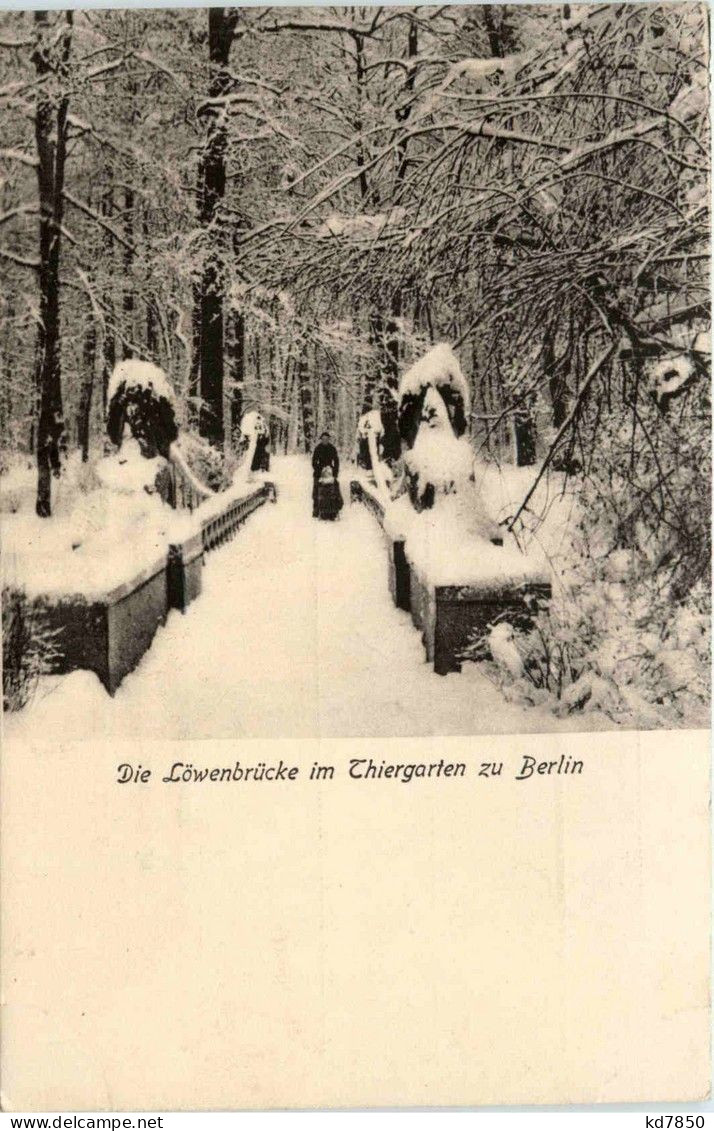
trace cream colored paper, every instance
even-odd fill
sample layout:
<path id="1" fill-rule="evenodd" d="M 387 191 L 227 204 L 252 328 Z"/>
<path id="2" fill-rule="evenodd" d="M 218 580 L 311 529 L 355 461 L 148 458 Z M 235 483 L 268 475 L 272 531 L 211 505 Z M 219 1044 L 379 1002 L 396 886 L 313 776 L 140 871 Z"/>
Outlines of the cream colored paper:
<path id="1" fill-rule="evenodd" d="M 167 1109 L 398 1105 L 454 1105 L 702 1099 L 709 1090 L 709 746 L 706 732 L 629 733 L 441 739 L 90 744 L 49 741 L 42 748 L 8 744 L 4 755 L 2 808 L 4 1020 L 3 1091 L 5 1109 Z M 300 767 L 293 781 L 161 783 L 174 761 L 204 767 L 278 762 Z M 466 764 L 465 776 L 368 780 L 349 777 L 349 760 L 371 758 L 377 763 Z M 539 761 L 583 760 L 583 773 L 538 774 L 516 781 L 525 754 Z M 116 767 L 125 761 L 153 770 L 149 782 L 118 785 Z M 309 780 L 313 762 L 336 767 L 332 780 Z M 481 763 L 503 762 L 501 777 L 480 777 Z"/>

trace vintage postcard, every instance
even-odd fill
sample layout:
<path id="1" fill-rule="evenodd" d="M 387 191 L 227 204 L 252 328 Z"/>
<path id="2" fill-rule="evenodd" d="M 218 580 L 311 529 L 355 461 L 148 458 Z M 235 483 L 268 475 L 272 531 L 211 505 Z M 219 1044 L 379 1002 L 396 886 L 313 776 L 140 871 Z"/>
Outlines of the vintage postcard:
<path id="1" fill-rule="evenodd" d="M 666 3 L 44 10 L 0 10 L 0 528 L 2 535 L 3 732 L 0 855 L 2 878 L 2 1108 L 11 1111 L 246 1109 L 684 1101 L 707 1098 L 710 1085 L 710 847 L 711 405 L 708 9 L 703 3 Z"/>

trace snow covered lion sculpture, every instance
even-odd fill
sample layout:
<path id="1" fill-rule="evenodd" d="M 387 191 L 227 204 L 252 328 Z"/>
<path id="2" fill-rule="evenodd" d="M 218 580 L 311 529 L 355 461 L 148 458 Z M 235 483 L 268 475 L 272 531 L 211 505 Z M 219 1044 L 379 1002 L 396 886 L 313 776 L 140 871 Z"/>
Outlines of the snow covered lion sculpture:
<path id="1" fill-rule="evenodd" d="M 245 413 L 241 420 L 240 429 L 243 440 L 246 445 L 245 455 L 241 461 L 246 470 L 268 472 L 270 465 L 270 432 L 264 417 L 260 412 L 254 410 Z"/>
<path id="2" fill-rule="evenodd" d="M 470 406 L 470 391 L 456 355 L 447 343 L 439 343 L 421 358 L 403 375 L 399 387 L 398 425 L 402 443 L 407 492 L 412 506 L 419 513 L 433 508 L 446 509 L 464 533 L 501 544 L 501 530 L 487 513 L 475 482 L 473 450 L 465 434 Z"/>
<path id="3" fill-rule="evenodd" d="M 180 448 L 178 423 L 176 418 L 174 393 L 166 375 L 159 367 L 151 363 L 135 359 L 126 359 L 115 366 L 107 390 L 107 435 L 118 450 L 118 466 L 127 468 L 126 483 L 140 483 L 142 462 L 146 461 L 146 474 L 153 474 L 153 468 L 160 462 L 178 469 L 200 500 L 214 493 L 194 476 Z M 157 488 L 167 502 L 176 505 L 175 490 L 157 480 Z M 133 470 L 130 477 L 127 470 L 131 466 Z"/>

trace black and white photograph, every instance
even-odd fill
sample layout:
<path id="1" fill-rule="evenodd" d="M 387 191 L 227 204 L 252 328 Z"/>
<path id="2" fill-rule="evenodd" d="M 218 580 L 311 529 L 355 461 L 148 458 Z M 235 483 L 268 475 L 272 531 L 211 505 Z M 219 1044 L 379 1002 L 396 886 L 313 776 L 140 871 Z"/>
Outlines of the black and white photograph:
<path id="1" fill-rule="evenodd" d="M 675 729 L 708 726 L 710 694 L 710 392 L 708 12 L 701 3 L 62 10 L 0 13 L 0 399 L 4 727 L 10 737 L 308 738 Z"/>
<path id="2" fill-rule="evenodd" d="M 2 536 L 3 717 L 0 768 L 0 1110 L 53 1113 L 47 1127 L 100 1127 L 71 1113 L 123 1112 L 100 1126 L 168 1129 L 246 1113 L 501 1112 L 632 1105 L 668 1120 L 651 1126 L 700 1128 L 711 1113 L 711 667 L 710 8 L 691 2 L 393 5 L 116 6 L 13 10 L 0 0 L 0 532 Z"/>

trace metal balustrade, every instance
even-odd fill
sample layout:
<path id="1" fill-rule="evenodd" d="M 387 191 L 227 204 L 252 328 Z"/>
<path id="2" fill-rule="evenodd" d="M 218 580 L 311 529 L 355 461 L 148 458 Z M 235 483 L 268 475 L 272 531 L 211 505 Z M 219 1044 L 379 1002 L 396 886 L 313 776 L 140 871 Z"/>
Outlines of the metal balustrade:
<path id="1" fill-rule="evenodd" d="M 201 520 L 201 533 L 204 552 L 208 552 L 233 537 L 240 526 L 250 514 L 267 501 L 275 501 L 277 496 L 274 482 L 264 482 L 248 495 L 232 500 L 219 514 L 212 514 Z M 199 507 L 196 513 L 199 518 L 203 509 Z M 210 500 L 210 507 L 214 505 L 214 500 Z"/>

